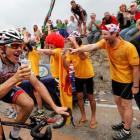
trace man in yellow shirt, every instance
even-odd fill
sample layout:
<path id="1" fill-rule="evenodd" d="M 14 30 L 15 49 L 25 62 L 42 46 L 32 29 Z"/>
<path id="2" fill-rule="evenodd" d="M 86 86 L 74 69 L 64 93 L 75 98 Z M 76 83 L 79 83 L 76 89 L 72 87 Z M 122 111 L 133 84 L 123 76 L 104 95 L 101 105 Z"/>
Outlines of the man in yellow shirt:
<path id="1" fill-rule="evenodd" d="M 74 49 L 71 50 L 71 53 L 81 52 L 94 50 L 101 49 L 106 49 L 108 54 L 109 60 L 110 68 L 112 83 L 112 87 L 114 98 L 116 104 L 122 120 L 123 121 L 119 124 L 111 126 L 113 130 L 121 130 L 116 132 L 118 133 L 113 133 L 113 139 L 116 140 L 125 140 L 132 136 L 131 135 L 130 129 L 131 127 L 133 114 L 132 105 L 132 99 L 133 95 L 138 93 L 139 89 L 139 57 L 135 47 L 130 43 L 120 38 L 119 33 L 119 28 L 117 25 L 113 24 L 109 24 L 102 27 L 102 35 L 103 39 L 95 44 L 90 44 L 85 47 Z M 74 38 L 73 42 L 76 46 L 77 44 Z"/>

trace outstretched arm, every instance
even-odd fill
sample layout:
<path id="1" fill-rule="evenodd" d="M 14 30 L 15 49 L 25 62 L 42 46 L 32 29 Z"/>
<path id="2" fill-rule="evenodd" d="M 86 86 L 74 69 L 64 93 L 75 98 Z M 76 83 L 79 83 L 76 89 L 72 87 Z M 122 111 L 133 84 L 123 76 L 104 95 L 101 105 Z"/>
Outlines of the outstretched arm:
<path id="1" fill-rule="evenodd" d="M 94 50 L 96 50 L 100 48 L 97 44 L 89 44 L 84 46 L 86 47 L 77 47 L 79 46 L 76 41 L 75 38 L 71 37 L 70 39 L 74 45 L 76 49 L 70 49 L 72 54 L 73 53 L 80 52 L 78 53 L 83 52 L 88 52 Z"/>
<path id="2" fill-rule="evenodd" d="M 50 49 L 37 49 L 37 50 L 39 54 L 52 55 L 54 54 L 54 51 Z"/>

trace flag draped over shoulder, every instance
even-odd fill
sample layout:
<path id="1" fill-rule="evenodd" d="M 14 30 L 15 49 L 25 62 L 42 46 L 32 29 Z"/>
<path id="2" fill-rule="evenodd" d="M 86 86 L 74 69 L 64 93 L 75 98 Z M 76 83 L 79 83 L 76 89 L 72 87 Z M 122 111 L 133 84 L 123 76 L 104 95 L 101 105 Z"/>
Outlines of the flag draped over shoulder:
<path id="1" fill-rule="evenodd" d="M 59 77 L 60 91 L 60 99 L 62 106 L 68 107 L 72 109 L 72 88 L 68 72 L 66 70 L 63 65 L 63 61 L 61 56 L 58 58 L 60 59 L 59 62 Z"/>

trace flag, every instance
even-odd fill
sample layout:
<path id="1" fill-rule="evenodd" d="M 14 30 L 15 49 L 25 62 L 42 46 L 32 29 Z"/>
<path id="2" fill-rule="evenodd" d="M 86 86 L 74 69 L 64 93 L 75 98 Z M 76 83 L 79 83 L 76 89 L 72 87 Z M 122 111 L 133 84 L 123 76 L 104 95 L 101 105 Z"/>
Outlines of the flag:
<path id="1" fill-rule="evenodd" d="M 72 111 L 72 88 L 69 76 L 69 74 L 64 67 L 62 57 L 61 55 L 59 58 L 60 59 L 59 62 L 59 79 L 60 93 L 60 97 L 61 105 L 67 107 L 69 107 Z M 67 124 L 71 123 L 70 122 L 70 119 L 68 119 Z"/>

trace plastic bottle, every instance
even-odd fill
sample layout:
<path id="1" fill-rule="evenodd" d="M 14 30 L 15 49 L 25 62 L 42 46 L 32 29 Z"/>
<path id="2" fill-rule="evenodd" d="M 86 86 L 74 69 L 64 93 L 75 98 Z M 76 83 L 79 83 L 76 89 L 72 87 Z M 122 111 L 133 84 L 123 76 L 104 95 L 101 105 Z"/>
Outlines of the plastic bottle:
<path id="1" fill-rule="evenodd" d="M 30 68 L 31 68 L 31 64 L 30 60 L 28 60 L 25 53 L 22 53 L 20 56 L 20 61 L 21 65 L 28 65 L 29 67 Z"/>
<path id="2" fill-rule="evenodd" d="M 76 92 L 75 79 L 75 72 L 73 63 L 70 63 L 69 68 L 69 75 L 72 87 L 72 92 Z"/>

